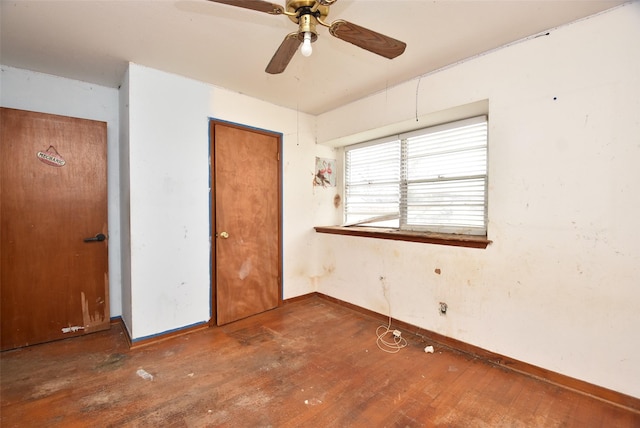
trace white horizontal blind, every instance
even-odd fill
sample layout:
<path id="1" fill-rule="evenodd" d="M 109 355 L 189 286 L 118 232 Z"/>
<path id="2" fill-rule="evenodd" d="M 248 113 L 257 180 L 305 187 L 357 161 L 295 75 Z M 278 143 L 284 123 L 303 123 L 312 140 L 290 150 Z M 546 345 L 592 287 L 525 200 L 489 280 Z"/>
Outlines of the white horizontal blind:
<path id="1" fill-rule="evenodd" d="M 484 116 L 427 129 L 409 134 L 403 140 L 404 145 L 402 194 L 403 208 L 402 228 L 412 230 L 427 230 L 447 233 L 486 234 L 486 187 L 487 165 L 487 122 Z"/>
<path id="2" fill-rule="evenodd" d="M 372 142 L 374 144 L 360 145 L 347 149 L 346 153 L 345 184 L 345 210 L 347 223 L 367 223 L 373 226 L 398 227 L 400 196 L 401 163 L 400 150 L 400 141 L 396 139 L 387 139 L 382 141 Z"/>
<path id="3" fill-rule="evenodd" d="M 402 134 L 397 137 L 360 144 L 346 149 L 345 210 L 347 223 L 366 223 L 371 226 L 398 227 L 399 229 L 486 235 L 487 137 L 487 121 L 485 116 L 474 118 Z"/>

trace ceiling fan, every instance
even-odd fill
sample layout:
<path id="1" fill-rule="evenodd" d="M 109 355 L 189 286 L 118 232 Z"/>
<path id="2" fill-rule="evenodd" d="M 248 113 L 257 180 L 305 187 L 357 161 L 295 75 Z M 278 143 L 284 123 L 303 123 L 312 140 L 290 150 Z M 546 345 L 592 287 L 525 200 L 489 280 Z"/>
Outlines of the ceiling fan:
<path id="1" fill-rule="evenodd" d="M 210 1 L 253 10 L 274 15 L 285 15 L 298 25 L 298 31 L 291 33 L 286 36 L 264 71 L 271 74 L 278 74 L 284 71 L 301 43 L 301 54 L 308 57 L 312 52 L 311 43 L 316 41 L 318 36 L 316 29 L 317 24 L 328 28 L 331 35 L 371 52 L 387 58 L 392 59 L 402 54 L 406 47 L 405 43 L 395 39 L 346 21 L 339 19 L 329 23 L 324 22 L 329 13 L 330 6 L 338 0 L 286 0 L 285 6 L 262 0 L 210 0 Z"/>

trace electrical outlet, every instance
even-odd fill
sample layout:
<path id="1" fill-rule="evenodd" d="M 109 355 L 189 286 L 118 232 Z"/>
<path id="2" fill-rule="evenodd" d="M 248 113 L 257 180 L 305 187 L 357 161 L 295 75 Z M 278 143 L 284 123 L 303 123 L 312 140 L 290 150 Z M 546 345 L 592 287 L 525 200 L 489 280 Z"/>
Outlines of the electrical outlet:
<path id="1" fill-rule="evenodd" d="M 446 315 L 448 307 L 448 305 L 444 302 L 440 302 L 439 305 L 440 314 L 442 315 Z"/>
<path id="2" fill-rule="evenodd" d="M 401 337 L 401 332 L 397 329 L 393 331 L 393 335 L 394 337 L 399 338 Z"/>

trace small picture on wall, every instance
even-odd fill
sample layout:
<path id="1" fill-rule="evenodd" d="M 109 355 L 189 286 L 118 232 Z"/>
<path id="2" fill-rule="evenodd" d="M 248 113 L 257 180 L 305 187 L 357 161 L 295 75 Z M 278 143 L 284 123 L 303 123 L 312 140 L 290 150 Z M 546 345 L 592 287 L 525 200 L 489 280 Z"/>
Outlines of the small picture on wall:
<path id="1" fill-rule="evenodd" d="M 335 169 L 336 161 L 335 159 L 322 158 L 316 157 L 316 161 L 314 181 L 314 186 L 331 187 L 336 187 L 336 173 Z"/>

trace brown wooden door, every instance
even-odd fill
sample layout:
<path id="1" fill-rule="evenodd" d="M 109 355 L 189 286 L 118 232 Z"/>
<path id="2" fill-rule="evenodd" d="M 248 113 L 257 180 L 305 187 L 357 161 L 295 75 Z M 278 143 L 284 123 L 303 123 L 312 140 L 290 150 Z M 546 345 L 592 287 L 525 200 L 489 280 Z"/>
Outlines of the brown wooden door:
<path id="1" fill-rule="evenodd" d="M 0 211 L 1 235 L 0 239 L 1 281 L 0 289 L 1 346 L 2 350 L 60 339 L 110 328 L 108 286 L 106 155 L 106 123 L 4 108 L 0 112 Z M 87 238 L 98 239 L 90 242 L 83 242 Z"/>
<path id="2" fill-rule="evenodd" d="M 281 220 L 280 165 L 279 154 L 281 142 L 280 135 L 212 121 L 213 162 L 212 166 L 214 231 L 213 259 L 214 273 L 214 303 L 216 323 L 221 325 L 277 307 L 281 302 L 281 239 L 280 226 Z"/>

